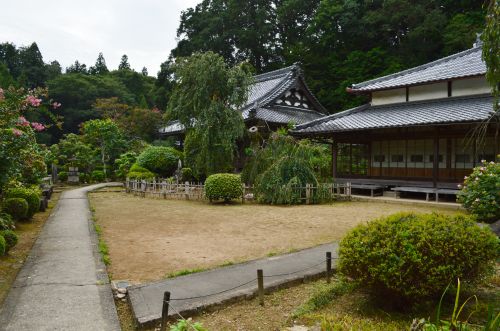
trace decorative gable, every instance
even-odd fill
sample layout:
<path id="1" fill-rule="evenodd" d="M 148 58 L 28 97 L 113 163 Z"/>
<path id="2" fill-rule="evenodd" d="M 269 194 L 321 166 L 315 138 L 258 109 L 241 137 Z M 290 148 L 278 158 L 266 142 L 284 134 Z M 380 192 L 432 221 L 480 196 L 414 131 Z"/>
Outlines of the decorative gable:
<path id="1" fill-rule="evenodd" d="M 311 109 L 310 102 L 305 93 L 301 89 L 293 88 L 286 92 L 279 98 L 275 102 L 276 105 L 296 107 L 307 109 Z"/>

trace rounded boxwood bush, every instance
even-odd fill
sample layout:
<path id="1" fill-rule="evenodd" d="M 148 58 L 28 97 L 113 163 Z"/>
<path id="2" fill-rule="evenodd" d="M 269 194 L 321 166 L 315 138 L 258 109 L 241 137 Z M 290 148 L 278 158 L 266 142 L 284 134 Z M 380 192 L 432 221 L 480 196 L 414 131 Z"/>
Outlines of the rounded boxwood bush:
<path id="1" fill-rule="evenodd" d="M 133 164 L 127 176 L 130 179 L 153 179 L 156 175 L 147 169 L 135 163 L 136 164 Z"/>
<path id="2" fill-rule="evenodd" d="M 181 153 L 174 148 L 170 147 L 156 146 L 150 146 L 141 153 L 137 158 L 136 163 L 140 166 L 145 168 L 152 172 L 160 175 L 166 177 L 172 176 L 177 168 L 178 164 L 178 161 L 181 157 Z M 131 173 L 134 170 L 131 168 Z"/>
<path id="3" fill-rule="evenodd" d="M 216 200 L 224 200 L 225 202 L 242 197 L 243 192 L 241 179 L 239 175 L 226 173 L 217 174 L 211 175 L 206 179 L 205 184 L 205 194 L 207 198 L 211 201 Z"/>
<path id="4" fill-rule="evenodd" d="M 10 230 L 2 230 L 4 231 L 0 231 L 0 236 L 4 238 L 6 243 L 5 253 L 6 253 L 18 243 L 18 237 L 16 233 L 14 231 Z"/>
<path id="5" fill-rule="evenodd" d="M 67 181 L 68 177 L 68 172 L 64 171 L 60 171 L 57 176 L 58 176 L 59 180 L 62 182 L 63 182 Z"/>
<path id="6" fill-rule="evenodd" d="M 40 189 L 34 187 L 30 188 L 22 187 L 10 188 L 12 189 L 7 190 L 6 195 L 7 198 L 22 198 L 26 200 L 29 206 L 27 216 L 25 216 L 29 219 L 37 212 L 39 211 L 40 205 L 41 192 Z"/>
<path id="7" fill-rule="evenodd" d="M 500 219 L 500 188 L 500 162 L 489 162 L 483 161 L 482 164 L 474 169 L 470 176 L 466 176 L 464 180 L 464 184 L 459 195 L 458 199 L 466 209 L 478 217 L 479 220 L 490 222 Z"/>
<path id="8" fill-rule="evenodd" d="M 479 227 L 472 218 L 462 215 L 451 216 L 438 214 L 425 214 L 399 213 L 358 226 L 348 233 L 340 243 L 338 269 L 341 274 L 357 282 L 362 286 L 385 298 L 411 303 L 440 295 L 450 282 L 455 283 L 457 278 L 464 282 L 474 283 L 492 272 L 495 260 L 499 256 L 500 242 L 490 229 Z"/>
<path id="9" fill-rule="evenodd" d="M 0 235 L 0 256 L 1 256 L 6 254 L 7 246 L 6 241 L 3 237 L 3 236 Z"/>
<path id="10" fill-rule="evenodd" d="M 29 208 L 28 203 L 25 199 L 21 198 L 6 198 L 3 204 L 3 210 L 10 215 L 11 215 L 14 220 L 19 220 L 26 219 L 27 217 Z"/>
<path id="11" fill-rule="evenodd" d="M 91 172 L 91 177 L 94 182 L 103 182 L 105 178 L 104 172 L 100 170 L 95 170 Z"/>

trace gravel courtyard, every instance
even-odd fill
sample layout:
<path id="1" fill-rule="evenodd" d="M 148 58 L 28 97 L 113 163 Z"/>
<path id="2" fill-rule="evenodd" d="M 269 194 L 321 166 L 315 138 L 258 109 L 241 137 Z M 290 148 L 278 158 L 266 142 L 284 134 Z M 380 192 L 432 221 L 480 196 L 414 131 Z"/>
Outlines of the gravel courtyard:
<path id="1" fill-rule="evenodd" d="M 90 200 L 98 223 L 102 228 L 104 240 L 109 248 L 111 264 L 108 268 L 114 279 L 125 279 L 137 284 L 164 278 L 169 274 L 189 269 L 209 268 L 230 263 L 235 263 L 309 247 L 339 239 L 350 229 L 358 224 L 382 216 L 401 211 L 456 213 L 454 210 L 437 208 L 432 206 L 416 206 L 378 202 L 341 202 L 328 205 L 288 206 L 283 207 L 253 204 L 210 205 L 206 202 L 178 200 L 160 200 L 137 197 L 120 192 L 100 192 L 90 194 Z"/>

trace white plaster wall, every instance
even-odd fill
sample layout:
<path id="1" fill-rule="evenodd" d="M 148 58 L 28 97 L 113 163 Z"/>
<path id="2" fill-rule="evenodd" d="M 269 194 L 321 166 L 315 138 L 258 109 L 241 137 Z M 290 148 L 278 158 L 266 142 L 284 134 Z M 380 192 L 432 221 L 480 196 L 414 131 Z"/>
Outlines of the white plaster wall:
<path id="1" fill-rule="evenodd" d="M 399 89 L 395 89 L 380 91 L 376 91 L 372 93 L 372 100 L 371 104 L 375 106 L 378 105 L 389 104 L 401 102 L 405 102 L 406 100 L 406 89 L 404 88 L 397 88 Z"/>
<path id="2" fill-rule="evenodd" d="M 409 88 L 409 101 L 429 100 L 430 99 L 446 98 L 448 95 L 448 91 L 447 82 L 441 82 L 443 83 L 438 83 L 415 86 Z"/>
<path id="3" fill-rule="evenodd" d="M 484 77 L 474 77 L 476 78 L 471 78 L 456 80 L 452 81 L 452 96 L 461 96 L 482 94 L 491 93 L 491 88 Z"/>

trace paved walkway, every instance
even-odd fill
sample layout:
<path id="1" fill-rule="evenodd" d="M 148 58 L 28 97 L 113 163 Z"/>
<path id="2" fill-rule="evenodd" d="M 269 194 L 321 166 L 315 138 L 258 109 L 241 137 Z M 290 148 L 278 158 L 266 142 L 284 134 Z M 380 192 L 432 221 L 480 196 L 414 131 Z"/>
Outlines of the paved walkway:
<path id="1" fill-rule="evenodd" d="M 97 239 L 93 227 L 86 194 L 91 190 L 113 184 L 114 183 L 94 185 L 63 192 L 57 205 L 44 227 L 23 267 L 19 273 L 0 312 L 0 330 L 120 330 L 119 324 L 111 290 L 105 268 L 97 249 Z"/>
<path id="2" fill-rule="evenodd" d="M 207 271 L 169 279 L 152 283 L 133 286 L 129 289 L 129 297 L 136 321 L 141 326 L 151 325 L 160 321 L 164 291 L 171 291 L 169 315 L 174 317 L 178 312 L 185 317 L 191 315 L 200 309 L 245 297 L 254 295 L 257 289 L 256 270 L 263 269 L 264 277 L 264 287 L 268 290 L 294 282 L 302 281 L 306 277 L 313 277 L 321 275 L 326 269 L 326 252 L 332 252 L 332 266 L 335 265 L 338 247 L 337 243 L 318 246 L 289 254 L 257 260 Z M 223 292 L 214 296 L 209 294 Z M 191 298 L 179 301 L 182 298 Z"/>

